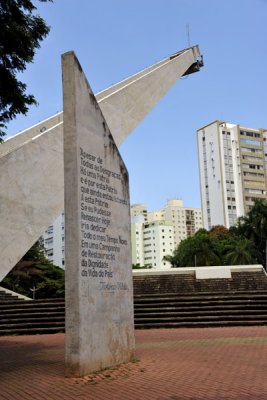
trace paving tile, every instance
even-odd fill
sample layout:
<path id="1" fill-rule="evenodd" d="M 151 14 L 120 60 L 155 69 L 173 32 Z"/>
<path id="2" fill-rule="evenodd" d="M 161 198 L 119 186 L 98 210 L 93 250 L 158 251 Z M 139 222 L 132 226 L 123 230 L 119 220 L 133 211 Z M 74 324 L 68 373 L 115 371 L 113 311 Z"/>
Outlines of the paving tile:
<path id="1" fill-rule="evenodd" d="M 181 400 L 267 400 L 267 327 L 233 327 L 227 328 L 178 329 L 141 330 L 136 331 L 136 362 L 127 364 L 80 378 L 64 378 L 64 334 L 0 337 L 0 400 L 80 400 Z"/>

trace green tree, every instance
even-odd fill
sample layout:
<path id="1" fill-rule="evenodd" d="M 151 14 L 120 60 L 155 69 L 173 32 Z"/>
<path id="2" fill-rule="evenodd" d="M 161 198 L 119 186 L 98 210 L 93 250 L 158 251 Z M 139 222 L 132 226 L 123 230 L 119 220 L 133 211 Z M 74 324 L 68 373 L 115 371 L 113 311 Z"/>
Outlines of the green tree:
<path id="1" fill-rule="evenodd" d="M 19 293 L 32 298 L 32 290 L 34 286 L 37 290 L 37 297 L 40 298 L 59 297 L 63 297 L 65 291 L 64 270 L 52 264 L 45 256 L 44 249 L 38 241 L 32 247 L 8 274 L 1 283 L 2 286 Z"/>
<path id="2" fill-rule="evenodd" d="M 232 240 L 229 244 L 225 246 L 226 255 L 225 256 L 225 265 L 241 265 L 254 264 L 258 263 L 258 259 L 259 255 L 255 246 L 252 241 L 245 238 L 237 238 Z"/>
<path id="3" fill-rule="evenodd" d="M 204 229 L 200 229 L 195 235 L 181 242 L 172 255 L 165 256 L 164 260 L 169 261 L 173 267 L 224 265 L 239 265 L 260 263 L 264 266 L 266 261 L 267 237 L 267 201 L 257 200 L 246 216 L 239 219 L 236 225 L 228 229 L 220 225 L 215 226 L 208 232 Z"/>
<path id="4" fill-rule="evenodd" d="M 233 236 L 233 233 L 223 225 L 214 225 L 209 231 L 209 235 L 220 241 L 225 241 L 232 240 Z"/>
<path id="5" fill-rule="evenodd" d="M 229 248 L 228 247 L 236 237 L 234 233 L 235 232 L 233 232 L 222 225 L 217 225 L 212 227 L 208 233 L 210 237 L 214 238 L 216 241 L 220 249 L 221 259 L 221 263 L 222 265 L 227 264 L 229 264 L 229 261 L 226 262 L 225 258 L 227 254 Z"/>
<path id="6" fill-rule="evenodd" d="M 239 236 L 246 238 L 252 241 L 257 249 L 259 253 L 259 262 L 266 267 L 266 258 L 267 236 L 267 202 L 262 200 L 257 200 L 254 205 L 251 209 L 246 216 L 240 218 L 236 226 L 235 231 Z"/>
<path id="7" fill-rule="evenodd" d="M 50 29 L 45 22 L 40 16 L 35 14 L 36 9 L 31 0 L 0 0 L 0 102 L 0 143 L 5 133 L 6 123 L 13 119 L 18 114 L 26 114 L 30 105 L 37 104 L 36 100 L 32 94 L 26 94 L 26 84 L 17 79 L 16 74 L 24 71 L 28 63 L 32 62 L 36 51 L 40 46 L 40 42 L 46 37 Z M 41 2 L 53 1 L 51 0 L 38 0 Z"/>
<path id="8" fill-rule="evenodd" d="M 220 248 L 216 239 L 210 236 L 206 230 L 200 229 L 195 235 L 184 240 L 179 244 L 177 248 L 172 255 L 165 256 L 163 260 L 169 261 L 173 267 L 208 266 L 217 265 L 221 265 L 221 253 Z"/>

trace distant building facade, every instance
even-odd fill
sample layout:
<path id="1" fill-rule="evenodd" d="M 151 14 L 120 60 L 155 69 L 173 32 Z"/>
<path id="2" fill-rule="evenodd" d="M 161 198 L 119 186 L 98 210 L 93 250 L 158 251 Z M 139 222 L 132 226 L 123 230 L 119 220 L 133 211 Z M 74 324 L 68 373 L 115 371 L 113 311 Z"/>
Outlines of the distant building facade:
<path id="1" fill-rule="evenodd" d="M 146 205 L 144 204 L 133 204 L 131 207 L 131 217 L 134 218 L 134 217 L 142 215 L 144 218 L 144 222 L 147 222 L 147 214 L 148 214 Z"/>
<path id="2" fill-rule="evenodd" d="M 182 200 L 175 199 L 168 201 L 166 207 L 158 211 L 152 212 L 148 212 L 145 204 L 135 204 L 131 206 L 131 229 L 132 263 L 159 269 L 170 267 L 169 263 L 163 260 L 164 255 L 171 255 L 181 240 L 193 235 L 196 231 L 202 227 L 202 223 L 201 210 L 197 208 L 190 208 L 184 207 Z M 48 259 L 61 268 L 65 268 L 65 247 L 64 224 L 64 213 L 62 213 L 44 233 L 40 239 L 45 249 L 46 253 Z"/>
<path id="3" fill-rule="evenodd" d="M 167 221 L 154 221 L 144 225 L 143 235 L 144 251 L 144 264 L 145 266 L 157 269 L 163 269 L 167 267 L 170 268 L 170 263 L 164 260 L 164 256 L 172 254 L 175 248 L 174 244 L 173 229 L 171 222 Z"/>
<path id="4" fill-rule="evenodd" d="M 183 240 L 193 235 L 200 229 L 203 228 L 202 217 L 201 209 L 195 208 L 185 207 L 182 200 L 178 199 L 174 199 L 168 201 L 163 213 L 165 220 L 170 220 L 174 228 L 174 241 L 176 246 Z"/>
<path id="5" fill-rule="evenodd" d="M 144 216 L 141 213 L 140 215 L 136 215 L 131 217 L 131 236 L 132 258 L 132 264 L 137 265 L 143 266 L 145 265 L 144 254 L 144 241 L 143 239 L 145 220 Z"/>
<path id="6" fill-rule="evenodd" d="M 65 267 L 65 244 L 64 221 L 64 213 L 62 213 L 54 222 L 53 224 L 49 226 L 40 239 L 41 244 L 43 245 L 46 253 L 47 258 L 56 265 L 64 269 Z"/>
<path id="7" fill-rule="evenodd" d="M 208 229 L 215 225 L 223 225 L 228 228 L 236 223 L 238 217 L 245 215 L 251 208 L 257 199 L 266 199 L 267 140 L 267 129 L 260 129 L 248 128 L 222 121 L 216 121 L 197 130 L 197 134 L 202 210 L 204 227 Z"/>
<path id="8" fill-rule="evenodd" d="M 131 208 L 131 215 L 132 223 L 131 227 L 132 247 L 132 262 L 141 266 L 149 266 L 156 269 L 170 268 L 170 263 L 162 258 L 166 255 L 171 255 L 181 240 L 193 235 L 197 231 L 203 227 L 202 220 L 201 209 L 197 208 L 190 208 L 184 207 L 183 201 L 178 199 L 168 200 L 166 206 L 162 209 L 157 211 L 149 212 L 144 204 L 140 205 L 133 205 Z"/>

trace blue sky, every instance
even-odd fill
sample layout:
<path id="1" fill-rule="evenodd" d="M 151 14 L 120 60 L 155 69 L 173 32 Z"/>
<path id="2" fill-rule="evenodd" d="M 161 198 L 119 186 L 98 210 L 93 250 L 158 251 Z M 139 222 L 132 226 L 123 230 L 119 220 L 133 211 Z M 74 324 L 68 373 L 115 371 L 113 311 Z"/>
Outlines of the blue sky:
<path id="1" fill-rule="evenodd" d="M 51 27 L 51 33 L 41 44 L 33 62 L 21 78 L 28 84 L 28 92 L 33 93 L 39 102 L 39 107 L 32 107 L 26 117 L 20 116 L 8 125 L 8 135 L 10 136 L 55 113 L 62 110 L 61 54 L 70 50 L 75 51 L 95 93 L 123 79 L 179 50 L 188 47 L 186 26 L 189 25 L 191 46 L 198 43 L 203 54 L 205 66 L 200 72 L 178 81 L 156 107 L 135 130 L 120 148 L 130 175 L 131 203 L 146 203 L 149 210 L 160 209 L 170 198 L 182 198 L 187 206 L 200 207 L 200 197 L 196 133 L 196 129 L 217 119 L 256 128 L 267 127 L 266 101 L 267 77 L 267 0 L 86 0 L 54 0 L 54 3 L 36 3 L 38 11 Z"/>

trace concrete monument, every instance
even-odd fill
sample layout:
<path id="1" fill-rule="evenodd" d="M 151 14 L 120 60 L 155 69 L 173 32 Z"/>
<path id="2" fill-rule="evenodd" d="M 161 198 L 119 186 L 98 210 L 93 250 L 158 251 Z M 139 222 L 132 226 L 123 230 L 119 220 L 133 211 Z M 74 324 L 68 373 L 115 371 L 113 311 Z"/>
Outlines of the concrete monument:
<path id="1" fill-rule="evenodd" d="M 64 206 L 63 161 L 63 116 L 61 112 L 12 137 L 0 146 L 0 238 L 0 251 L 1 255 L 0 276 L 0 282 L 13 267 L 61 212 Z M 114 138 L 118 147 L 129 134 L 177 80 L 182 76 L 198 71 L 202 65 L 198 45 L 193 47 L 180 51 L 96 95 L 96 99 Z"/>
<path id="2" fill-rule="evenodd" d="M 63 76 L 64 147 L 65 235 L 66 299 L 66 327 L 65 342 L 66 376 L 82 376 L 91 372 L 129 361 L 133 358 L 134 342 L 133 304 L 130 235 L 130 214 L 128 174 L 105 119 L 84 75 L 79 63 L 72 51 L 62 56 Z"/>

